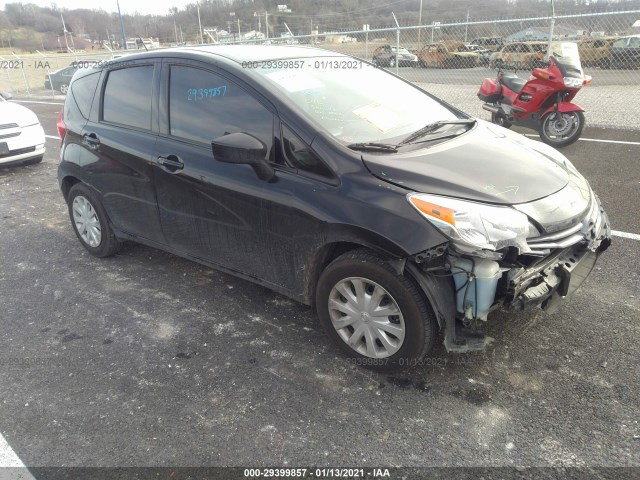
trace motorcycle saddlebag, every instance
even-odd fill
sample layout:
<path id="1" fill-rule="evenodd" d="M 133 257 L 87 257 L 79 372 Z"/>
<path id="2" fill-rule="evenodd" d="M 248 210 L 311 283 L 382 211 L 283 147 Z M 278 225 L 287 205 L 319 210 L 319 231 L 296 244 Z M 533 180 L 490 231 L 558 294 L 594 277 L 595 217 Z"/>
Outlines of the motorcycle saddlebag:
<path id="1" fill-rule="evenodd" d="M 493 79 L 485 78 L 482 83 L 477 95 L 479 99 L 485 102 L 490 103 L 496 103 L 499 99 L 501 95 L 501 85 L 497 84 Z"/>

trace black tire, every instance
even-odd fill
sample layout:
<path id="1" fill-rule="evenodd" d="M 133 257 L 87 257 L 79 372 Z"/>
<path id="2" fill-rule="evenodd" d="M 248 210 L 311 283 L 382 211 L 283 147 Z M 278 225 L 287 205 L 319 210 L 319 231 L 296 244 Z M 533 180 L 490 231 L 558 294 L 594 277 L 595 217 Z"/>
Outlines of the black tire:
<path id="1" fill-rule="evenodd" d="M 115 235 L 112 229 L 104 208 L 98 198 L 89 187 L 81 183 L 77 183 L 70 189 L 67 200 L 69 215 L 74 232 L 86 250 L 94 256 L 101 258 L 111 256 L 120 249 L 121 243 Z M 100 243 L 96 246 L 92 246 L 84 239 L 75 222 L 73 209 L 74 201 L 77 197 L 82 197 L 87 200 L 93 209 L 98 220 L 101 234 Z"/>
<path id="2" fill-rule="evenodd" d="M 577 124 L 576 128 L 571 133 L 569 136 L 558 139 L 551 136 L 547 133 L 549 123 L 555 115 L 553 111 L 545 116 L 540 124 L 539 131 L 540 136 L 543 142 L 556 148 L 561 148 L 573 144 L 578 140 L 585 125 L 585 118 L 583 112 L 580 111 L 566 112 L 566 114 L 572 116 Z"/>
<path id="3" fill-rule="evenodd" d="M 60 93 L 64 94 L 66 95 L 68 91 L 69 85 L 65 83 L 64 83 L 60 85 L 58 89 Z"/>
<path id="4" fill-rule="evenodd" d="M 324 269 L 318 281 L 315 300 L 317 312 L 322 326 L 339 348 L 358 365 L 383 373 L 395 372 L 417 364 L 432 347 L 437 334 L 436 329 L 437 324 L 433 311 L 414 282 L 405 275 L 399 274 L 381 257 L 366 249 L 358 249 L 346 253 L 336 259 Z M 361 354 L 346 343 L 335 328 L 329 309 L 329 303 L 333 289 L 343 281 L 354 277 L 359 277 L 375 284 L 385 290 L 391 302 L 395 301 L 400 311 L 398 322 L 404 321 L 404 339 L 395 354 L 382 358 L 377 358 Z M 376 338 L 374 344 L 382 348 L 380 341 Z M 359 338 L 366 344 L 366 334 Z M 353 327 L 348 327 L 353 335 Z"/>
<path id="5" fill-rule="evenodd" d="M 396 63 L 395 57 L 391 57 L 389 60 L 388 64 L 389 68 L 394 68 Z"/>
<path id="6" fill-rule="evenodd" d="M 505 116 L 501 114 L 491 113 L 491 122 L 504 128 L 510 129 L 512 127 L 512 123 L 507 120 Z"/>

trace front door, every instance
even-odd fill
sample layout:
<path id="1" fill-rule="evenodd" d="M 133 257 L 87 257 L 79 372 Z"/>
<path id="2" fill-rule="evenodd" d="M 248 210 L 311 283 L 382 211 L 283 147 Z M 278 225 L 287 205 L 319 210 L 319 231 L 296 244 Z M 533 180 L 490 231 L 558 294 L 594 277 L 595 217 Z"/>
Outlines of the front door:
<path id="1" fill-rule="evenodd" d="M 163 68 L 160 106 L 167 116 L 161 116 L 160 134 L 154 154 L 154 177 L 163 232 L 171 248 L 180 253 L 199 258 L 252 277 L 264 278 L 269 258 L 263 242 L 261 212 L 265 182 L 259 179 L 250 165 L 225 163 L 216 160 L 212 152 L 211 140 L 230 133 L 247 132 L 259 138 L 267 147 L 268 156 L 272 155 L 274 114 L 249 91 L 219 72 L 200 67 L 196 64 L 165 64 Z"/>

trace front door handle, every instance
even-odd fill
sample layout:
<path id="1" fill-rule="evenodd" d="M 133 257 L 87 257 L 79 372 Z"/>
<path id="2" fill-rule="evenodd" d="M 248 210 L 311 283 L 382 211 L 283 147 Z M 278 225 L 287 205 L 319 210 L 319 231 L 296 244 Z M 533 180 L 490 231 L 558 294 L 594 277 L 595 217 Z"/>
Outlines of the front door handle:
<path id="1" fill-rule="evenodd" d="M 158 156 L 158 163 L 164 167 L 167 170 L 173 173 L 184 168 L 184 164 L 178 156 L 174 155 L 168 155 L 164 156 Z"/>

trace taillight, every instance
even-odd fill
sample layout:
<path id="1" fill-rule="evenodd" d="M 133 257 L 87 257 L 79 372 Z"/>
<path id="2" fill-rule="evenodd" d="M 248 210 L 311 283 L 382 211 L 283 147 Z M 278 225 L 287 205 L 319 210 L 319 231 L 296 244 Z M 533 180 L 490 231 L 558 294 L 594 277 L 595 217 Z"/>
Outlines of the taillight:
<path id="1" fill-rule="evenodd" d="M 61 142 L 63 141 L 66 134 L 66 127 L 63 120 L 63 110 L 60 110 L 60 111 L 57 117 L 57 121 L 56 124 L 58 132 Z"/>

